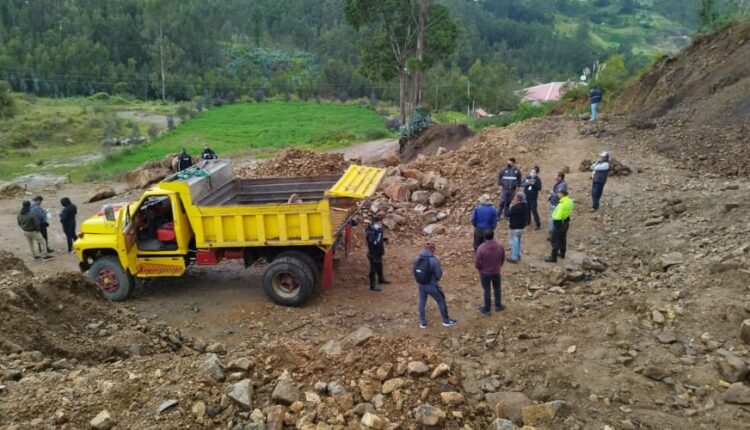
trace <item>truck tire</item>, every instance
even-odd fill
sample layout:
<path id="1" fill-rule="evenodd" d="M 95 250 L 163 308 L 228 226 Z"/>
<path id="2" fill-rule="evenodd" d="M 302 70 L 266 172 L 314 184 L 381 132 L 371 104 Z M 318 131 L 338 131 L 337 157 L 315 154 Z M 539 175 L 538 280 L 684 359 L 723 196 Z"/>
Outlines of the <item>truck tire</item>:
<path id="1" fill-rule="evenodd" d="M 126 299 L 131 293 L 135 283 L 133 277 L 124 270 L 116 256 L 106 255 L 95 260 L 88 271 L 88 275 L 97 285 L 108 300 L 113 301 L 121 301 Z"/>
<path id="2" fill-rule="evenodd" d="M 304 261 L 293 257 L 278 257 L 272 261 L 266 269 L 262 277 L 262 285 L 267 295 L 275 302 L 281 305 L 294 307 L 301 306 L 309 300 L 315 289 L 315 277 L 313 273 Z"/>
<path id="3" fill-rule="evenodd" d="M 279 254 L 277 258 L 282 258 L 287 257 L 297 259 L 304 263 L 310 270 L 314 277 L 316 284 L 319 282 L 320 277 L 321 269 L 312 256 L 306 252 L 299 250 L 289 250 L 283 252 Z"/>

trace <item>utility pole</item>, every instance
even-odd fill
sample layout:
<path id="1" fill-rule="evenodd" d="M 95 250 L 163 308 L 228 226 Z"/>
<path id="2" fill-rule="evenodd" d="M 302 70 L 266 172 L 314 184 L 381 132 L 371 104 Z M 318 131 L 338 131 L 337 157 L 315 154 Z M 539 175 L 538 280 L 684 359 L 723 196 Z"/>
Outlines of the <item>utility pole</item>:
<path id="1" fill-rule="evenodd" d="M 470 91 L 470 81 L 467 80 L 467 116 L 471 116 L 470 107 L 471 107 L 469 101 L 471 100 Z"/>

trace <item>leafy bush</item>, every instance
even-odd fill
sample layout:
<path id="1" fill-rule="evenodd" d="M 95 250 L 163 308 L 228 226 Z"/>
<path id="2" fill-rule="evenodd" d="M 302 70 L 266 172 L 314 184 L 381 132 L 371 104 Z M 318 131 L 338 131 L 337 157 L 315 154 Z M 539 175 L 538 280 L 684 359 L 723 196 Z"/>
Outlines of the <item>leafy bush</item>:
<path id="1" fill-rule="evenodd" d="M 429 112 L 423 108 L 419 108 L 412 117 L 407 120 L 407 123 L 400 127 L 400 138 L 412 138 L 428 128 L 431 123 L 431 117 Z"/>
<path id="2" fill-rule="evenodd" d="M 110 95 L 108 93 L 104 92 L 99 92 L 92 94 L 89 98 L 90 100 L 99 101 L 107 101 L 110 99 Z"/>
<path id="3" fill-rule="evenodd" d="M 156 139 L 159 135 L 159 129 L 156 125 L 152 124 L 148 129 L 147 132 L 150 138 L 152 139 Z"/>

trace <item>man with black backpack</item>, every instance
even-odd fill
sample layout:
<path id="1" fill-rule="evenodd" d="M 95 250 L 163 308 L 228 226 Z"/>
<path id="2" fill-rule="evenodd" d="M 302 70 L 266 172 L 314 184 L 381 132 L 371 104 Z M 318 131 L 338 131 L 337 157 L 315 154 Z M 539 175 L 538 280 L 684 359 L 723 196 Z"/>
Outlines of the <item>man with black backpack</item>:
<path id="1" fill-rule="evenodd" d="M 387 239 L 385 238 L 382 224 L 379 218 L 375 217 L 370 225 L 366 229 L 366 239 L 368 248 L 368 252 L 367 256 L 370 264 L 369 278 L 371 291 L 383 291 L 377 284 L 391 284 L 385 277 L 383 271 L 383 258 L 385 250 L 384 243 Z"/>
<path id="2" fill-rule="evenodd" d="M 434 243 L 427 242 L 423 251 L 415 259 L 413 265 L 413 274 L 418 285 L 418 309 L 420 324 L 420 328 L 427 328 L 426 309 L 425 311 L 427 296 L 431 296 L 436 302 L 442 318 L 442 322 L 443 326 L 448 327 L 454 326 L 457 321 L 449 317 L 444 293 L 437 283 L 442 278 L 442 271 L 440 263 L 434 253 L 436 248 Z"/>

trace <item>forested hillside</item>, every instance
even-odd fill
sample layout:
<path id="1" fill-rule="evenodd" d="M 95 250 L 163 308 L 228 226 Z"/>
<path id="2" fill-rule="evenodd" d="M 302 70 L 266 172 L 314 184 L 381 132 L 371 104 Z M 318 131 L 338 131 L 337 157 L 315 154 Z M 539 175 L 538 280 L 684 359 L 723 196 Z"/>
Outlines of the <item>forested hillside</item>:
<path id="1" fill-rule="evenodd" d="M 191 99 L 199 95 L 224 98 L 284 96 L 337 98 L 370 97 L 393 99 L 397 94 L 397 83 L 369 81 L 362 72 L 357 41 L 361 36 L 345 21 L 341 0 L 6 0 L 0 3 L 0 79 L 7 80 L 14 90 L 54 97 L 100 93 L 130 94 L 140 98 Z M 574 78 L 583 67 L 618 53 L 624 55 L 626 67 L 633 71 L 645 63 L 653 52 L 684 45 L 698 27 L 701 0 L 495 0 L 491 1 L 453 0 L 443 1 L 460 30 L 454 53 L 428 73 L 425 79 L 425 102 L 442 108 L 463 103 L 469 79 L 477 92 L 492 92 L 489 108 L 498 109 L 509 103 L 511 91 L 525 81 Z M 723 13 L 737 1 L 718 2 L 719 13 Z"/>

